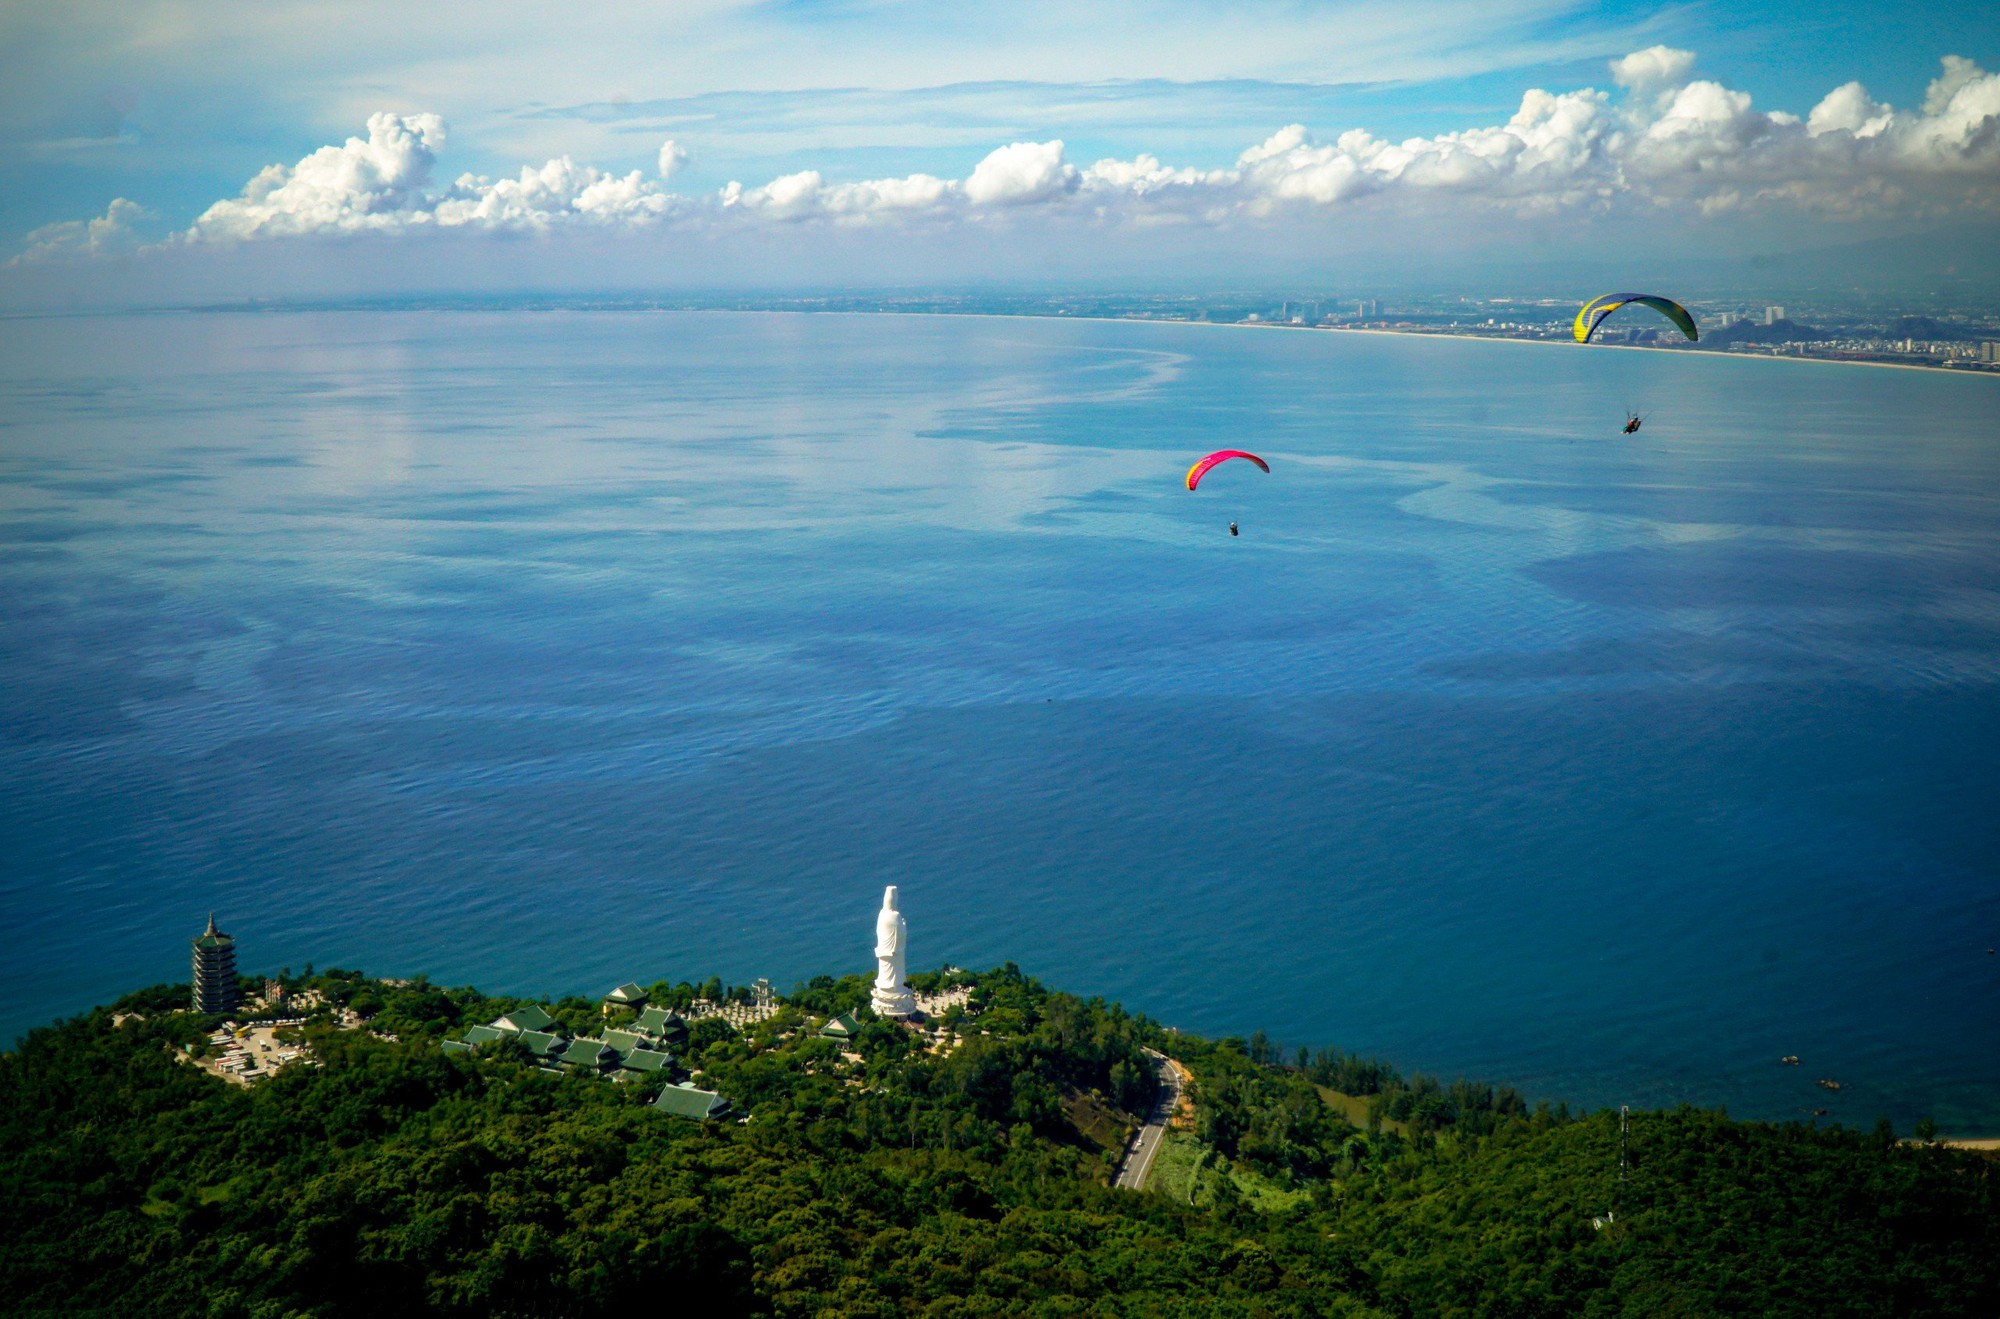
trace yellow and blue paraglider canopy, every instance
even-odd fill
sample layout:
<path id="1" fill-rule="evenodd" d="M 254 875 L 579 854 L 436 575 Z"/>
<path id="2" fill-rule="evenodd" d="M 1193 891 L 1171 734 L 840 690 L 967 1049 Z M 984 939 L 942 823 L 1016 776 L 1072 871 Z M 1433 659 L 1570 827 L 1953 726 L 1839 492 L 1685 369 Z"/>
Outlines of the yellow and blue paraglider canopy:
<path id="1" fill-rule="evenodd" d="M 1619 293 L 1597 298 L 1586 304 L 1578 313 L 1574 326 L 1574 337 L 1578 343 L 1587 343 L 1603 321 L 1614 312 L 1627 305 L 1636 304 L 1647 306 L 1667 317 L 1691 341 L 1698 341 L 1699 333 L 1692 315 L 1678 303 L 1660 296 L 1634 293 Z"/>

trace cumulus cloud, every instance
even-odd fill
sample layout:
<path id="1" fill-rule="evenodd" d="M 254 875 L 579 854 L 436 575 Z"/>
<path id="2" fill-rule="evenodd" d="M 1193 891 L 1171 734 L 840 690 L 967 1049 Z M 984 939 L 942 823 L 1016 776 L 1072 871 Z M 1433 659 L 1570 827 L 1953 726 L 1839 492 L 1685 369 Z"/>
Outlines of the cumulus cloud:
<path id="1" fill-rule="evenodd" d="M 236 241 L 307 234 L 348 233 L 429 227 L 540 231 L 560 225 L 646 225 L 668 217 L 683 201 L 637 171 L 619 176 L 560 157 L 497 180 L 465 173 L 435 195 L 430 190 L 437 149 L 446 141 L 446 122 L 436 114 L 399 115 L 383 111 L 368 118 L 368 136 L 318 150 L 292 166 L 272 165 L 253 178 L 238 197 L 214 204 L 198 218 L 182 238 L 192 242 Z M 659 155 L 663 170 L 686 157 L 676 143 L 667 142 Z"/>
<path id="2" fill-rule="evenodd" d="M 1660 45 L 1631 53 L 1611 63 L 1611 70 L 1615 82 L 1620 86 L 1643 91 L 1657 88 L 1678 86 L 1686 82 L 1695 61 L 1695 53 Z"/>
<path id="3" fill-rule="evenodd" d="M 1717 171 L 1726 169 L 1776 127 L 1770 117 L 1753 110 L 1751 96 L 1708 81 L 1696 81 L 1678 89 L 1667 103 L 1665 113 L 1648 125 L 1635 146 L 1634 158 L 1647 169 L 1656 173 Z"/>
<path id="4" fill-rule="evenodd" d="M 1930 84 L 1922 110 L 1906 111 L 1875 101 L 1861 84 L 1852 81 L 1828 93 L 1803 120 L 1782 112 L 1758 112 L 1747 95 L 1710 82 L 1691 82 L 1675 91 L 1635 144 L 1627 163 L 1629 187 L 1657 198 L 1684 198 L 1712 211 L 1768 203 L 1792 205 L 1825 213 L 1991 211 L 2000 207 L 2000 77 L 1956 56 L 1944 59 L 1942 75 Z"/>
<path id="5" fill-rule="evenodd" d="M 679 200 L 635 171 L 620 177 L 577 164 L 565 155 L 538 167 L 523 167 L 518 176 L 491 181 L 482 176 L 463 175 L 425 211 L 419 207 L 405 214 L 405 223 L 433 222 L 442 227 L 470 226 L 493 229 L 545 229 L 561 223 L 576 222 L 607 225 L 651 223 L 665 217 Z"/>
<path id="6" fill-rule="evenodd" d="M 442 118 L 434 114 L 399 115 L 380 111 L 368 118 L 368 139 L 350 138 L 342 145 L 322 147 L 293 166 L 273 164 L 256 175 L 237 198 L 217 202 L 197 219 L 188 236 L 197 239 L 251 238 L 400 227 L 424 207 L 423 191 L 447 132 Z"/>
<path id="7" fill-rule="evenodd" d="M 719 197 L 721 211 L 790 222 L 820 219 L 856 224 L 895 217 L 970 215 L 983 209 L 1034 205 L 1064 198 L 1078 190 L 1084 176 L 1065 160 L 1062 141 L 1017 143 L 991 151 L 962 183 L 925 174 L 841 184 L 828 182 L 817 170 L 800 171 L 751 189 L 732 181 Z"/>
<path id="8" fill-rule="evenodd" d="M 24 250 L 9 261 L 9 265 L 31 264 L 70 258 L 104 255 L 132 251 L 138 246 L 138 237 L 132 226 L 151 214 L 130 199 L 118 198 L 110 202 L 105 215 L 90 220 L 62 221 L 37 228 L 26 235 Z"/>
<path id="9" fill-rule="evenodd" d="M 1078 172 L 1064 161 L 1064 142 L 1057 140 L 1041 143 L 1018 142 L 995 150 L 981 160 L 964 184 L 967 197 L 975 204 L 1016 206 L 1049 201 L 1075 191 L 1081 181 Z"/>
<path id="10" fill-rule="evenodd" d="M 1362 208 L 1388 213 L 1505 211 L 1521 214 L 1582 206 L 1598 210 L 1688 203 L 1709 214 L 1761 206 L 1848 213 L 1990 211 L 2000 209 L 2000 78 L 1957 56 L 1947 57 L 1918 110 L 1878 103 L 1859 82 L 1834 88 L 1805 117 L 1757 108 L 1747 92 L 1692 77 L 1693 54 L 1655 45 L 1612 63 L 1613 80 L 1625 92 L 1529 90 L 1506 122 L 1391 142 L 1358 127 L 1324 140 L 1297 124 L 1281 128 L 1222 168 L 1174 167 L 1147 153 L 1076 168 L 1059 140 L 1000 145 L 960 180 L 926 173 L 844 183 L 807 168 L 754 187 L 735 182 L 705 198 L 668 191 L 688 153 L 673 140 L 659 148 L 656 174 L 607 172 L 562 156 L 496 179 L 467 174 L 440 188 L 432 180 L 447 126 L 435 114 L 376 113 L 361 136 L 261 172 L 239 194 L 206 209 L 176 241 L 191 243 L 411 229 L 534 232 L 583 228 L 623 230 L 669 225 L 1015 223 L 1067 215 L 1098 224 L 1250 223 L 1275 214 Z M 121 199 L 103 218 L 38 229 L 24 255 L 110 251 L 126 240 L 136 208 Z"/>
<path id="11" fill-rule="evenodd" d="M 803 221 L 815 219 L 860 222 L 892 216 L 942 212 L 963 196 L 957 184 L 925 174 L 845 184 L 828 184 L 817 171 L 802 171 L 776 179 L 761 187 L 749 189 L 734 181 L 724 189 L 719 199 L 723 211 L 756 215 L 779 221 Z"/>
<path id="12" fill-rule="evenodd" d="M 1946 55 L 1942 61 L 1944 73 L 1927 87 L 1924 114 L 1932 116 L 1942 116 L 1949 113 L 1953 103 L 1961 91 L 1987 80 L 1987 77 L 1974 61 L 1955 55 Z"/>
<path id="13" fill-rule="evenodd" d="M 1807 120 L 1808 133 L 1816 137 L 1832 132 L 1845 132 L 1856 138 L 1872 138 L 1882 133 L 1893 122 L 1893 111 L 1875 102 L 1860 82 L 1854 80 L 1827 94 L 1811 111 Z"/>

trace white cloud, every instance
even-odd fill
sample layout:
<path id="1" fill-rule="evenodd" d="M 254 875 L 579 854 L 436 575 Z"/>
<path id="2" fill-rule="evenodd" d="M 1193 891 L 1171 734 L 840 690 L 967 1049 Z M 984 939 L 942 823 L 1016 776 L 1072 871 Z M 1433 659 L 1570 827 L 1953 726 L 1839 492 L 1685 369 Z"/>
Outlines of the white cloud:
<path id="1" fill-rule="evenodd" d="M 443 119 L 436 114 L 399 115 L 380 111 L 368 117 L 368 139 L 349 138 L 344 145 L 323 147 L 292 166 L 270 165 L 251 180 L 237 198 L 216 203 L 197 219 L 188 236 L 197 239 L 233 239 L 400 227 L 423 210 L 423 192 L 446 132 Z"/>
<path id="2" fill-rule="evenodd" d="M 1723 168 L 1746 152 L 1773 127 L 1770 118 L 1753 110 L 1751 97 L 1709 81 L 1697 81 L 1680 88 L 1667 103 L 1665 113 L 1648 125 L 1635 148 L 1635 157 L 1649 170 L 1657 173 L 1694 172 Z"/>
<path id="3" fill-rule="evenodd" d="M 644 225 L 662 220 L 685 202 L 635 170 L 621 177 L 560 157 L 497 180 L 466 174 L 437 196 L 428 192 L 437 149 L 446 139 L 446 122 L 436 114 L 399 115 L 382 111 L 369 117 L 367 139 L 351 138 L 342 146 L 321 148 L 291 167 L 273 165 L 256 175 L 237 198 L 216 203 L 201 215 L 183 237 L 193 243 L 313 234 L 385 231 L 419 227 L 540 230 L 563 224 Z M 680 149 L 670 141 L 661 151 L 662 164 L 673 162 Z"/>
<path id="4" fill-rule="evenodd" d="M 801 171 L 749 190 L 734 181 L 720 195 L 723 211 L 757 215 L 778 221 L 801 221 L 824 218 L 858 223 L 885 216 L 941 212 L 963 196 L 957 184 L 925 174 L 847 184 L 829 185 L 817 171 Z"/>
<path id="5" fill-rule="evenodd" d="M 1919 112 L 1878 104 L 1858 82 L 1835 88 L 1805 118 L 1756 108 L 1748 94 L 1709 80 L 1688 80 L 1693 55 L 1656 46 L 1615 62 L 1614 76 L 1629 91 L 1620 103 L 1600 90 L 1528 91 L 1507 122 L 1393 142 L 1356 128 L 1323 142 L 1297 123 L 1280 129 L 1220 170 L 1170 166 L 1149 153 L 1073 167 L 1060 140 L 1015 142 L 990 151 L 961 181 L 926 173 L 842 183 L 806 168 L 753 187 L 735 183 L 708 197 L 675 194 L 666 185 L 687 154 L 672 140 L 660 147 L 658 177 L 605 172 L 564 155 L 497 179 L 467 174 L 440 190 L 430 182 L 446 126 L 437 115 L 377 113 L 368 119 L 368 135 L 259 172 L 237 197 L 210 206 L 180 238 L 189 243 L 408 229 L 514 231 L 818 223 L 840 225 L 973 222 L 1002 215 L 1072 217 L 1094 224 L 1227 223 L 1359 207 L 1389 217 L 1505 211 L 1518 214 L 1686 203 L 1711 216 L 1766 207 L 1878 214 L 2000 210 L 2000 78 L 1959 57 L 1947 57 Z M 137 210 L 122 200 L 102 219 L 47 227 L 31 237 L 31 253 L 113 251 Z"/>
<path id="6" fill-rule="evenodd" d="M 1953 102 L 1960 92 L 1982 81 L 1986 76 L 1974 61 L 1955 55 L 1946 55 L 1942 61 L 1944 73 L 1928 86 L 1924 109 L 1925 115 L 1942 116 L 1949 112 Z"/>
<path id="7" fill-rule="evenodd" d="M 1662 45 L 1655 46 L 1631 53 L 1611 63 L 1610 68 L 1617 85 L 1640 91 L 1676 87 L 1685 83 L 1695 61 L 1695 53 Z"/>
<path id="8" fill-rule="evenodd" d="M 1845 132 L 1857 138 L 1871 138 L 1879 135 L 1893 121 L 1893 111 L 1875 102 L 1860 82 L 1848 82 L 1827 94 L 1808 115 L 1807 124 L 1809 134 L 1816 137 L 1831 132 Z"/>
<path id="9" fill-rule="evenodd" d="M 1748 96 L 1711 82 L 1693 82 L 1678 90 L 1636 144 L 1627 163 L 1632 188 L 1659 198 L 1685 198 L 1713 212 L 1773 203 L 1833 214 L 1907 213 L 1931 216 L 1965 210 L 1987 214 L 2000 207 L 2000 77 L 1956 56 L 1944 58 L 1942 75 L 1931 84 L 1922 111 L 1903 111 L 1875 101 L 1861 84 L 1851 82 L 1829 92 L 1803 121 L 1787 113 L 1755 111 Z"/>
<path id="10" fill-rule="evenodd" d="M 2000 75 L 1987 74 L 1971 61 L 1948 55 L 1943 61 L 1944 73 L 1928 87 L 1923 117 L 1897 120 L 1891 128 L 1901 130 L 1903 152 L 1937 168 L 1992 170 L 2000 163 Z"/>
<path id="11" fill-rule="evenodd" d="M 1454 205 L 1503 204 L 1538 209 L 1572 202 L 1601 190 L 1615 179 L 1614 151 L 1623 138 L 1607 111 L 1605 95 L 1589 90 L 1558 95 L 1534 89 L 1524 96 L 1520 110 L 1504 125 L 1391 143 L 1362 130 L 1349 130 L 1330 144 L 1318 143 L 1302 125 L 1291 125 L 1243 153 L 1231 174 L 1206 176 L 1206 186 L 1231 190 L 1238 205 L 1260 215 L 1291 204 L 1332 207 L 1371 197 L 1449 198 Z"/>
<path id="12" fill-rule="evenodd" d="M 1163 193 L 1167 190 L 1225 183 L 1235 177 L 1225 171 L 1204 172 L 1186 168 L 1170 169 L 1150 154 L 1142 154 L 1129 161 L 1108 158 L 1095 163 L 1081 177 L 1081 186 L 1088 189 L 1106 189 L 1141 196 Z"/>
<path id="13" fill-rule="evenodd" d="M 422 223 L 426 217 L 442 227 L 471 226 L 492 229 L 543 229 L 569 221 L 605 225 L 653 223 L 670 213 L 680 200 L 644 178 L 638 170 L 619 177 L 576 164 L 565 155 L 538 168 L 524 167 L 517 177 L 492 181 L 473 175 L 460 176 L 449 192 L 425 210 L 418 208 L 408 212 L 404 223 Z"/>
<path id="14" fill-rule="evenodd" d="M 71 257 L 97 256 L 131 251 L 138 246 L 138 237 L 131 225 L 150 216 L 149 211 L 128 199 L 118 197 L 110 203 L 104 216 L 88 220 L 56 222 L 36 229 L 26 235 L 24 250 L 9 261 L 9 265 L 37 263 Z"/>
<path id="15" fill-rule="evenodd" d="M 981 160 L 964 185 L 967 197 L 976 204 L 1016 206 L 1049 201 L 1075 191 L 1081 182 L 1078 172 L 1064 160 L 1064 145 L 1061 139 L 1042 143 L 1018 142 L 995 150 Z"/>

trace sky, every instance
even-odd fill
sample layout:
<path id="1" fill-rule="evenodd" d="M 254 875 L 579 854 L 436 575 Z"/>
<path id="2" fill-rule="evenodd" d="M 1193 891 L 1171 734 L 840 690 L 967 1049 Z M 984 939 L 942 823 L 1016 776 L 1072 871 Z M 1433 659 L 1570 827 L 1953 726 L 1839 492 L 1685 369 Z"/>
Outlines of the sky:
<path id="1" fill-rule="evenodd" d="M 1301 276 L 1348 283 L 1392 272 L 1739 258 L 1927 234 L 2000 232 L 2000 31 L 1977 6 L 1775 0 L 1658 4 L 1561 0 L 1109 0 L 1105 3 L 806 0 L 388 5 L 365 0 L 78 0 L 40 7 L 9 0 L 0 15 L 0 305 L 523 288 L 616 290 L 1109 282 L 1171 290 Z"/>

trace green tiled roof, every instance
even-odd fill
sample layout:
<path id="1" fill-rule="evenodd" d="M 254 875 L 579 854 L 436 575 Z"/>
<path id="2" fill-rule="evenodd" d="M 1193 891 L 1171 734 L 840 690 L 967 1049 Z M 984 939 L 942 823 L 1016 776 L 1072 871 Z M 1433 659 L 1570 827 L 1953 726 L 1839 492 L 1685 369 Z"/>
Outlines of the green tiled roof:
<path id="1" fill-rule="evenodd" d="M 518 1035 L 521 1041 L 535 1057 L 545 1059 L 555 1058 L 562 1054 L 568 1042 L 560 1036 L 538 1031 L 524 1030 Z"/>
<path id="2" fill-rule="evenodd" d="M 587 1039 L 572 1040 L 563 1052 L 560 1061 L 563 1065 L 579 1068 L 598 1068 L 616 1061 L 618 1056 L 617 1051 L 601 1040 Z"/>
<path id="3" fill-rule="evenodd" d="M 717 1118 L 727 1113 L 730 1107 L 730 1102 L 716 1093 L 683 1086 L 667 1086 L 653 1103 L 652 1107 L 675 1116 L 701 1120 Z"/>
<path id="4" fill-rule="evenodd" d="M 652 1073 L 668 1069 L 672 1064 L 673 1058 L 669 1053 L 642 1048 L 637 1048 L 624 1053 L 621 1066 L 631 1072 Z"/>
<path id="5" fill-rule="evenodd" d="M 628 982 L 617 987 L 605 996 L 606 1001 L 617 1004 L 640 1005 L 646 1001 L 647 996 L 644 990 L 635 983 Z"/>
<path id="6" fill-rule="evenodd" d="M 686 1022 L 666 1007 L 656 1005 L 645 1008 L 632 1029 L 640 1033 L 662 1036 L 685 1034 Z"/>
<path id="7" fill-rule="evenodd" d="M 442 1042 L 443 1051 L 450 1053 L 471 1053 L 475 1051 L 473 1045 L 462 1041 L 446 1040 Z"/>
<path id="8" fill-rule="evenodd" d="M 503 1030 L 517 1032 L 533 1032 L 546 1031 L 556 1020 L 544 1009 L 538 1005 L 529 1005 L 514 1010 L 495 1020 L 492 1025 Z"/>
<path id="9" fill-rule="evenodd" d="M 842 1013 L 829 1020 L 818 1032 L 820 1036 L 837 1039 L 852 1039 L 858 1034 L 859 1026 L 852 1014 Z"/>
<path id="10" fill-rule="evenodd" d="M 601 1032 L 602 1039 L 622 1054 L 637 1048 L 650 1047 L 647 1038 L 633 1031 L 616 1029 L 608 1029 Z"/>
<path id="11" fill-rule="evenodd" d="M 475 1046 L 508 1037 L 508 1032 L 491 1025 L 474 1025 L 466 1031 L 463 1041 L 467 1046 Z"/>

